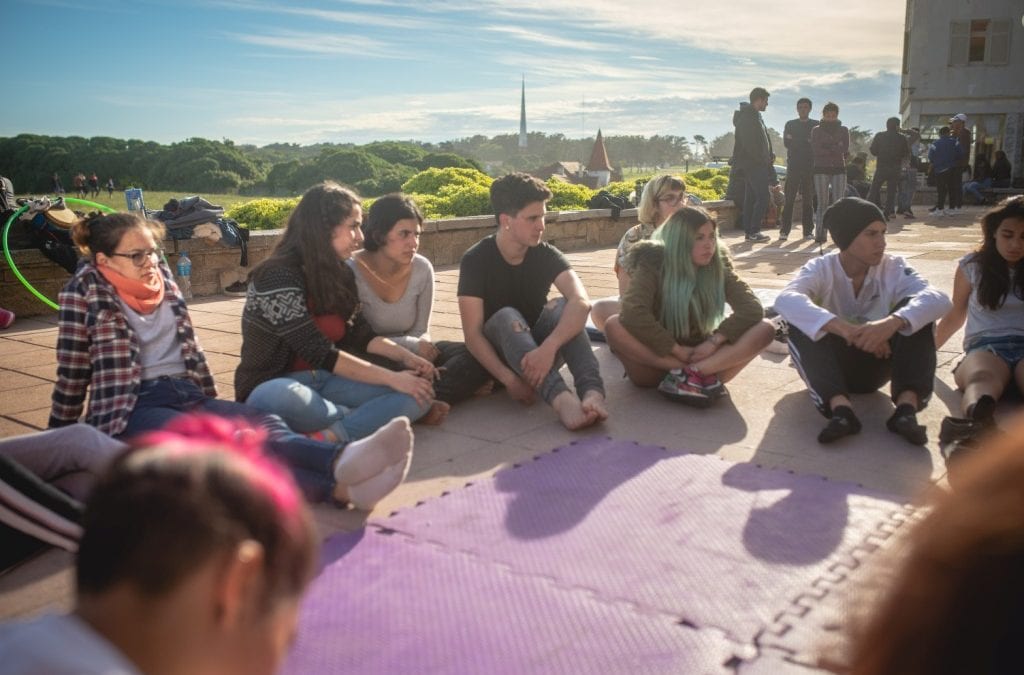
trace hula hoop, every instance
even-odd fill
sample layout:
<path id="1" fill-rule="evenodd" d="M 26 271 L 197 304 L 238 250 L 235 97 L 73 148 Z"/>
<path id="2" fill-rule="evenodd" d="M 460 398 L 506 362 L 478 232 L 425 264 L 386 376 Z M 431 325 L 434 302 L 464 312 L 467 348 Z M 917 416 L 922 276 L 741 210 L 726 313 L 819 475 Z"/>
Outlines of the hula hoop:
<path id="1" fill-rule="evenodd" d="M 38 299 L 48 306 L 55 310 L 59 309 L 58 305 L 37 290 L 21 273 L 11 256 L 8 244 L 8 235 L 10 227 L 16 219 L 28 210 L 29 205 L 25 204 L 12 214 L 5 223 L 2 234 L 2 243 L 4 256 L 8 265 L 22 285 Z M 86 200 L 74 198 L 64 198 L 65 203 L 75 204 L 98 209 L 106 213 L 117 213 L 116 209 L 105 205 Z"/>

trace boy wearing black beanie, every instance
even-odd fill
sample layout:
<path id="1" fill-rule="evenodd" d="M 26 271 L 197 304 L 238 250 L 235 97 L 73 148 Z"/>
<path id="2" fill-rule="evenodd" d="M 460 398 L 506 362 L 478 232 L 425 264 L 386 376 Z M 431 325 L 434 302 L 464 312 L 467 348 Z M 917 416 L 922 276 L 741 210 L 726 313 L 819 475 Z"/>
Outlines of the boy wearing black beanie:
<path id="1" fill-rule="evenodd" d="M 932 393 L 936 362 L 933 323 L 952 307 L 949 298 L 922 278 L 900 257 L 885 253 L 886 217 L 874 203 L 853 196 L 839 200 L 825 211 L 823 222 L 839 250 L 808 261 L 777 298 L 774 307 L 789 324 L 789 344 L 791 356 L 818 410 L 830 420 L 817 439 L 826 444 L 860 431 L 862 425 L 853 410 L 849 394 L 873 392 L 891 379 L 891 397 L 897 409 L 886 423 L 887 428 L 917 446 L 927 443 L 925 428 L 917 422 L 916 412 L 924 408 Z"/>

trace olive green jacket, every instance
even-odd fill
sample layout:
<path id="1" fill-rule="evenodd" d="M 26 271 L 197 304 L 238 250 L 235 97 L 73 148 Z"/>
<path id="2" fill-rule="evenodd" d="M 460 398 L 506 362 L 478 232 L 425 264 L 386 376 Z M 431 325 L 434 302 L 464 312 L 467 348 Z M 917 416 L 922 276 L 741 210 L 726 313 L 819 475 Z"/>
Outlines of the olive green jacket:
<path id="1" fill-rule="evenodd" d="M 649 348 L 658 356 L 667 356 L 677 341 L 671 332 L 661 324 L 660 317 L 662 298 L 662 266 L 664 255 L 664 245 L 659 242 L 644 241 L 639 243 L 631 250 L 627 260 L 627 267 L 631 275 L 630 285 L 621 301 L 620 320 L 623 326 L 638 340 Z M 730 259 L 726 258 L 724 271 L 725 299 L 732 309 L 732 314 L 726 317 L 715 330 L 726 338 L 728 342 L 735 342 L 745 332 L 760 321 L 764 315 L 763 307 L 749 286 L 736 275 Z M 709 337 L 698 330 L 693 330 L 687 338 L 677 342 L 693 347 Z"/>

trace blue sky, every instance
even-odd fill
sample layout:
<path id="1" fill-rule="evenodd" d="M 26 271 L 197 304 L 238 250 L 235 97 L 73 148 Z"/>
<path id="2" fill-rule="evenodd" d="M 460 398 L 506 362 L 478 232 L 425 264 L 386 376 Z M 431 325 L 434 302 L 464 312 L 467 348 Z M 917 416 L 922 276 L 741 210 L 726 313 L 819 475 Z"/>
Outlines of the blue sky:
<path id="1" fill-rule="evenodd" d="M 888 0 L 835 3 L 807 0 L 770 3 L 759 0 L 446 0 L 324 0 L 137 0 L 127 3 L 104 0 L 4 0 L 5 36 L 0 47 L 7 85 L 0 137 L 22 133 L 139 138 L 167 143 L 197 137 L 252 143 L 366 142 L 383 139 L 440 140 L 518 132 L 520 76 L 526 77 L 529 130 L 579 137 L 596 133 L 702 135 L 709 140 L 731 129 L 731 112 L 756 84 L 772 91 L 765 122 L 779 130 L 793 113 L 798 95 L 814 99 L 816 116 L 827 99 L 838 102 L 844 123 L 878 131 L 898 109 L 904 3 Z"/>

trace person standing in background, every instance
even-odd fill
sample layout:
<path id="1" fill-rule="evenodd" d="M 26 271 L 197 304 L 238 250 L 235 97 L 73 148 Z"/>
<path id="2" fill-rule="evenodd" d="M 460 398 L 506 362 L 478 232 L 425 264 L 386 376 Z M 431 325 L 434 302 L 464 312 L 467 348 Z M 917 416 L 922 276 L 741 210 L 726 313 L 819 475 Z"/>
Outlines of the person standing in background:
<path id="1" fill-rule="evenodd" d="M 734 112 L 735 144 L 731 165 L 737 170 L 742 170 L 746 189 L 743 210 L 743 223 L 746 242 L 765 243 L 771 239 L 759 230 L 769 205 L 774 156 L 771 144 L 761 113 L 767 108 L 770 93 L 762 87 L 755 87 L 749 94 L 749 103 L 740 103 L 739 109 Z"/>
<path id="2" fill-rule="evenodd" d="M 906 137 L 900 132 L 900 120 L 896 117 L 890 117 L 886 123 L 886 130 L 875 135 L 870 146 L 871 153 L 876 156 L 877 161 L 868 199 L 881 208 L 886 218 L 891 220 L 895 209 L 897 185 L 902 164 L 909 155 L 909 150 Z M 881 200 L 881 191 L 883 182 L 886 186 L 886 197 L 884 208 Z"/>
<path id="3" fill-rule="evenodd" d="M 963 175 L 965 171 L 970 175 L 970 161 L 972 154 L 972 136 L 970 131 L 967 127 L 967 116 L 963 113 L 958 113 L 950 119 L 951 136 L 955 141 L 958 148 L 958 155 L 956 167 L 949 179 L 949 197 L 951 209 L 959 210 L 963 205 Z"/>
<path id="4" fill-rule="evenodd" d="M 913 199 L 916 191 L 918 170 L 920 166 L 921 143 L 919 129 L 912 128 L 906 132 L 909 154 L 903 164 L 902 172 L 898 195 L 897 211 L 906 218 L 914 218 L 915 216 L 912 210 Z"/>
<path id="5" fill-rule="evenodd" d="M 798 118 L 790 120 L 785 125 L 783 138 L 787 153 L 787 171 L 785 181 L 785 202 L 780 229 L 780 241 L 786 241 L 791 230 L 793 217 L 792 211 L 798 190 L 802 198 L 802 216 L 801 220 L 804 240 L 813 238 L 814 219 L 813 214 L 814 189 L 813 184 L 813 156 L 810 143 L 811 130 L 818 125 L 818 121 L 808 118 L 813 105 L 809 98 L 800 98 L 796 105 Z"/>

